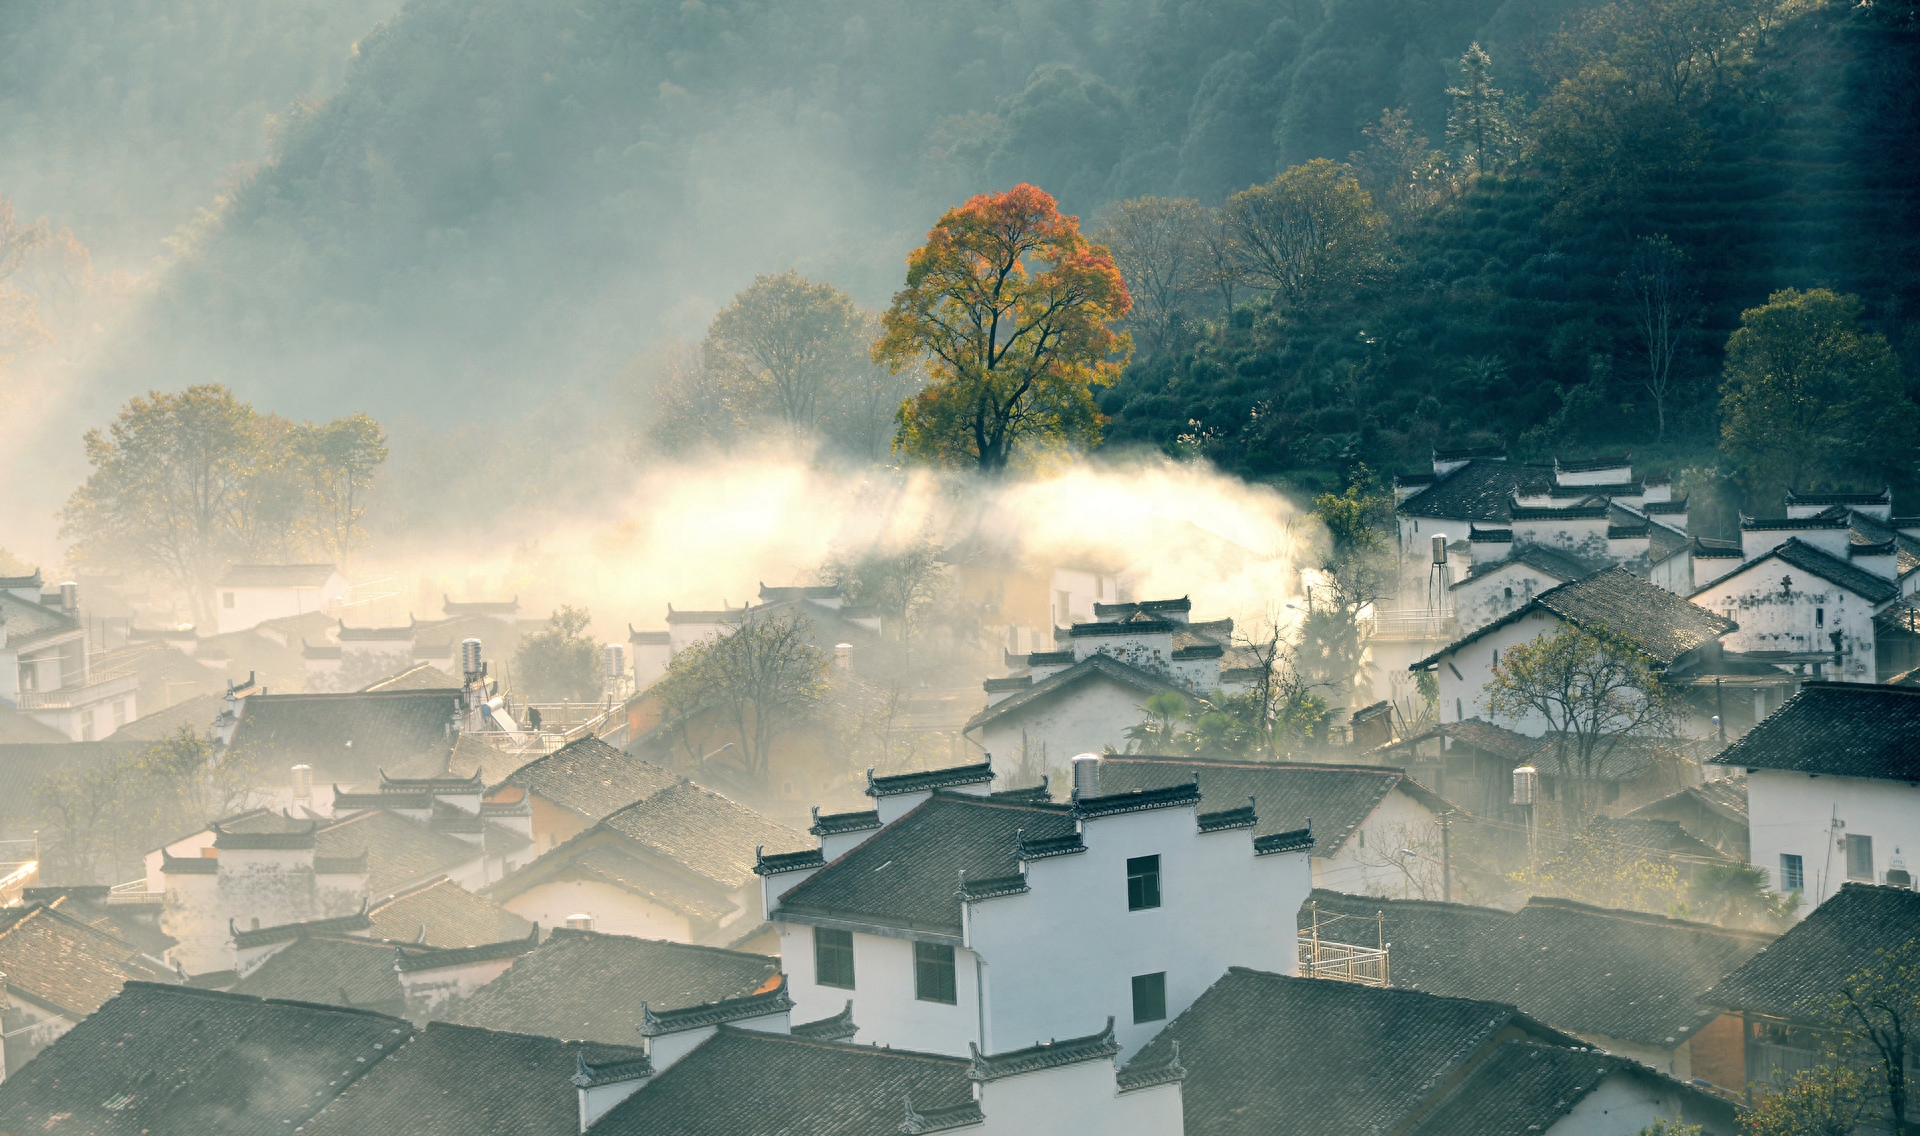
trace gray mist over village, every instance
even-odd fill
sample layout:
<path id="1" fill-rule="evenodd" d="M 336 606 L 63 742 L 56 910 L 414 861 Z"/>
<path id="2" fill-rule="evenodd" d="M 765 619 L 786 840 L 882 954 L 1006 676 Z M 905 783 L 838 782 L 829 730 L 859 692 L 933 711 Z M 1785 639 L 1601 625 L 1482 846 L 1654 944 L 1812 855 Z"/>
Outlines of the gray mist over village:
<path id="1" fill-rule="evenodd" d="M 1920 9 L 1913 0 L 1467 0 L 1446 8 L 1355 0 L 580 0 L 70 0 L 0 9 L 0 1136 L 1866 1136 L 1920 1132 L 1920 101 Z"/>

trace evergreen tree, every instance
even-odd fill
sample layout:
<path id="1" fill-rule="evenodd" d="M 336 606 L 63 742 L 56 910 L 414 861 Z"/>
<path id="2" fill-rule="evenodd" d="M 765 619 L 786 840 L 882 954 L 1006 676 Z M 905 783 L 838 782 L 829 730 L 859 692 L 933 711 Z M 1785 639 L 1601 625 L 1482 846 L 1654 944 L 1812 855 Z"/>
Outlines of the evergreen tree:
<path id="1" fill-rule="evenodd" d="M 1475 172 L 1497 169 L 1513 141 L 1513 128 L 1507 112 L 1507 93 L 1493 85 L 1490 57 L 1478 42 L 1474 42 L 1460 59 L 1460 84 L 1447 90 L 1454 103 L 1448 124 L 1448 138 L 1462 151 L 1463 159 Z"/>

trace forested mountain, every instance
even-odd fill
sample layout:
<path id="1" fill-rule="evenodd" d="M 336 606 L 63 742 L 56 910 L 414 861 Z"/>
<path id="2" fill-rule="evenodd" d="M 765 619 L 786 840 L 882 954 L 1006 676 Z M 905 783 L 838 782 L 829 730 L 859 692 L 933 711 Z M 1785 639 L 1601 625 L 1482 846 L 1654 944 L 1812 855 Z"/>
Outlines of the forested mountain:
<path id="1" fill-rule="evenodd" d="M 1306 157 L 1345 155 L 1386 105 L 1407 105 L 1428 132 L 1443 129 L 1451 68 L 1476 37 L 1507 59 L 1559 21 L 1555 6 L 1530 0 L 1202 2 L 1162 0 L 586 0 L 415 0 L 360 42 L 340 95 L 287 118 L 275 160 L 243 184 L 168 281 L 153 316 L 111 368 L 124 387 L 212 377 L 317 413 L 318 391 L 384 412 L 486 404 L 503 415 L 561 378 L 604 374 L 663 329 L 688 331 L 756 273 L 793 266 L 877 304 L 898 284 L 901 258 L 940 210 L 966 193 L 1029 179 L 1083 213 L 1119 196 L 1172 191 L 1212 199 Z"/>

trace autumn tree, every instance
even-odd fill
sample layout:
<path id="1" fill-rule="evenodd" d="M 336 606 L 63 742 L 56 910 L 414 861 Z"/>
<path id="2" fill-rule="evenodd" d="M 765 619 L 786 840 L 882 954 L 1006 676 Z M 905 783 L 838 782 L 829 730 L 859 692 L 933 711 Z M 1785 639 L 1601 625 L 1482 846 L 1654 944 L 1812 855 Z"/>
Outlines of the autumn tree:
<path id="1" fill-rule="evenodd" d="M 1911 466 L 1916 411 L 1903 386 L 1899 363 L 1883 337 L 1859 328 L 1860 300 L 1823 289 L 1774 292 L 1765 305 L 1742 312 L 1741 325 L 1728 340 L 1721 389 L 1722 444 L 1727 454 L 1747 468 L 1755 488 L 1811 488 L 1837 485 L 1868 470 L 1886 472 Z"/>
<path id="2" fill-rule="evenodd" d="M 1323 493 L 1315 498 L 1312 518 L 1324 529 L 1325 539 L 1319 543 L 1317 576 L 1308 591 L 1296 661 L 1312 681 L 1339 698 L 1351 689 L 1363 657 L 1358 625 L 1363 614 L 1398 586 L 1398 568 L 1386 531 L 1394 511 L 1391 493 L 1382 489 L 1367 466 L 1357 465 L 1342 493 Z"/>
<path id="3" fill-rule="evenodd" d="M 1081 235 L 1077 218 L 1060 214 L 1051 195 L 1024 183 L 1004 193 L 979 195 L 942 216 L 923 245 L 909 256 L 907 282 L 883 317 L 885 335 L 873 346 L 874 357 L 898 370 L 925 361 L 932 382 L 900 408 L 895 446 L 904 456 L 996 475 L 1026 455 L 1061 445 L 1090 445 L 1098 441 L 1101 419 L 1090 388 L 1114 382 L 1131 350 L 1131 338 L 1111 326 L 1130 312 L 1132 300 L 1110 253 Z"/>
<path id="4" fill-rule="evenodd" d="M 1798 1073 L 1783 1083 L 1756 1094 L 1753 1108 L 1742 1120 L 1741 1130 L 1748 1136 L 1852 1136 L 1865 1111 L 1866 1095 L 1862 1077 L 1851 1068 L 1822 1065 Z"/>
<path id="5" fill-rule="evenodd" d="M 605 685 L 599 647 L 586 633 L 591 621 L 589 611 L 564 605 L 553 612 L 542 629 L 523 635 L 514 659 L 515 678 L 523 700 L 533 702 L 580 701 L 589 702 L 600 698 Z"/>
<path id="6" fill-rule="evenodd" d="M 1693 297 L 1686 280 L 1686 254 L 1663 235 L 1637 239 L 1630 264 L 1622 279 L 1635 344 L 1642 359 L 1642 385 L 1652 399 L 1656 414 L 1656 441 L 1664 439 L 1668 404 L 1676 392 L 1675 361 L 1693 322 Z"/>
<path id="7" fill-rule="evenodd" d="M 758 277 L 712 320 L 702 347 L 704 365 L 723 382 L 735 387 L 796 434 L 814 429 L 833 384 L 862 365 L 862 315 L 850 296 L 829 284 L 814 282 L 791 270 Z"/>
<path id="8" fill-rule="evenodd" d="M 1503 165 L 1515 144 L 1515 128 L 1506 92 L 1494 84 L 1491 59 L 1478 42 L 1473 42 L 1460 59 L 1458 84 L 1446 90 L 1453 103 L 1448 122 L 1448 139 L 1459 151 L 1468 170 L 1475 173 L 1494 171 Z"/>
<path id="9" fill-rule="evenodd" d="M 1386 220 L 1348 167 L 1323 158 L 1281 172 L 1272 181 L 1239 192 L 1222 207 L 1233 233 L 1242 282 L 1267 292 L 1276 303 L 1292 306 L 1333 299 L 1376 276 L 1385 265 L 1388 234 Z"/>
<path id="10" fill-rule="evenodd" d="M 345 561 L 364 544 L 366 534 L 362 526 L 366 512 L 366 497 L 375 473 L 389 457 L 384 432 L 375 420 L 363 412 L 322 424 L 301 426 L 295 433 L 294 448 L 311 500 L 306 526 L 316 546 L 337 561 Z"/>
<path id="11" fill-rule="evenodd" d="M 772 747 L 783 732 L 813 714 L 827 693 L 827 655 L 812 642 L 813 626 L 805 617 L 793 612 L 762 613 L 749 610 L 741 614 L 738 626 L 675 653 L 665 676 L 654 687 L 667 720 L 685 725 L 698 714 L 711 713 L 732 732 L 741 753 L 741 763 L 748 776 L 764 784 L 768 774 Z"/>
<path id="12" fill-rule="evenodd" d="M 1442 202 L 1454 191 L 1456 180 L 1445 153 L 1430 146 L 1428 138 L 1417 133 L 1407 110 L 1403 108 L 1384 109 L 1380 120 L 1362 129 L 1368 143 L 1365 149 L 1349 154 L 1348 162 L 1364 188 L 1389 216 L 1402 221 Z"/>
<path id="13" fill-rule="evenodd" d="M 1146 196 L 1116 203 L 1103 218 L 1093 238 L 1109 249 L 1135 303 L 1128 322 L 1142 330 L 1147 343 L 1156 348 L 1163 346 L 1172 325 L 1197 296 L 1208 292 L 1206 232 L 1211 221 L 1208 210 L 1195 200 Z"/>
<path id="14" fill-rule="evenodd" d="M 1512 647 L 1498 658 L 1485 689 L 1489 713 L 1514 720 L 1530 718 L 1543 724 L 1551 744 L 1537 762 L 1545 774 L 1566 779 L 1572 786 L 1575 817 L 1582 820 L 1593 811 L 1598 783 L 1611 758 L 1625 747 L 1669 735 L 1680 709 L 1680 696 L 1663 678 L 1653 661 L 1631 640 L 1604 627 L 1565 627 Z"/>

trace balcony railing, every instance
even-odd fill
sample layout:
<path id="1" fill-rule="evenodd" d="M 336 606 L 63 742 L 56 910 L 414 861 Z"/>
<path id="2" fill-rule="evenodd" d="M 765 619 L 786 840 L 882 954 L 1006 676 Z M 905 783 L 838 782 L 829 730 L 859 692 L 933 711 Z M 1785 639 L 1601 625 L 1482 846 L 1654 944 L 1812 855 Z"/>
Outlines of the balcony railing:
<path id="1" fill-rule="evenodd" d="M 68 709 L 94 704 L 137 689 L 139 680 L 132 668 L 121 668 L 110 671 L 96 672 L 85 684 L 46 691 L 20 691 L 19 709 Z"/>
<path id="2" fill-rule="evenodd" d="M 1384 948 L 1371 948 L 1318 938 L 1310 932 L 1299 932 L 1300 972 L 1303 977 L 1320 978 L 1381 987 L 1390 985 L 1389 950 Z"/>
<path id="3" fill-rule="evenodd" d="M 1379 639 L 1409 640 L 1430 639 L 1450 642 L 1459 637 L 1458 625 L 1453 613 L 1422 608 L 1376 610 L 1367 623 L 1371 636 Z"/>

